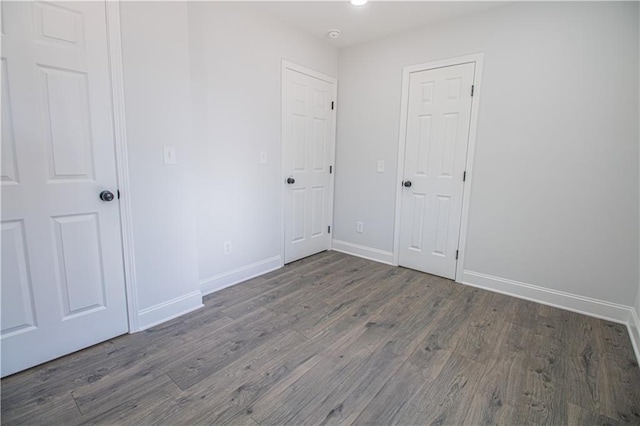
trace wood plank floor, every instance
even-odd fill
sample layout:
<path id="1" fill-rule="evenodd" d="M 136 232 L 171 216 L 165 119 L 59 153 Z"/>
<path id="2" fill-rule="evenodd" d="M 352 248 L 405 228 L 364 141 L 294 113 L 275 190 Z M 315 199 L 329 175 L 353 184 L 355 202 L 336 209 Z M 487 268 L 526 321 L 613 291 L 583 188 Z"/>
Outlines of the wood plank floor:
<path id="1" fill-rule="evenodd" d="M 625 326 L 453 283 L 446 279 L 328 251 L 299 261 L 276 271 L 206 297 L 204 308 L 144 332 L 122 336 L 1 380 L 2 424 L 240 424 L 245 425 L 408 424 L 504 424 L 587 425 L 640 424 L 640 373 Z"/>

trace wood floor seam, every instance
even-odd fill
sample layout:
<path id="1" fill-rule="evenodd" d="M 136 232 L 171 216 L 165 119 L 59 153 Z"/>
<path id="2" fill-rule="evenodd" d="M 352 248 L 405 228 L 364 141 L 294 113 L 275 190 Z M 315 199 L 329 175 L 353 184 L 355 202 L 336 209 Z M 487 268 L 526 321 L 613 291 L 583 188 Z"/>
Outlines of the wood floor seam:
<path id="1" fill-rule="evenodd" d="M 72 392 L 70 392 L 71 397 L 72 397 L 76 407 L 78 411 L 81 416 L 83 415 L 81 408 L 80 408 L 76 399 Z"/>
<path id="2" fill-rule="evenodd" d="M 179 388 L 183 391 L 185 391 L 185 389 L 182 389 L 178 383 L 176 383 L 175 379 L 174 381 L 170 374 L 166 373 L 168 374 L 165 374 L 173 384 Z"/>

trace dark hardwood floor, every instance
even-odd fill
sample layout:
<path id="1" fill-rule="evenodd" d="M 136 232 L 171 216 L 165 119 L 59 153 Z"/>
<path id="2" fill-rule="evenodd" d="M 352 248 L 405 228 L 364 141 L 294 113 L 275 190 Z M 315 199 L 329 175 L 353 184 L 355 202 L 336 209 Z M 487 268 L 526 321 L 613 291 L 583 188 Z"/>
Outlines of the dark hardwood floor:
<path id="1" fill-rule="evenodd" d="M 457 284 L 445 279 L 402 268 L 388 266 L 329 251 L 291 264 L 281 269 L 206 297 L 204 308 L 144 332 L 123 336 L 1 380 L 2 424 L 240 424 L 249 425 L 402 424 L 413 425 L 436 424 L 574 425 L 640 424 L 640 373 L 625 326 Z"/>

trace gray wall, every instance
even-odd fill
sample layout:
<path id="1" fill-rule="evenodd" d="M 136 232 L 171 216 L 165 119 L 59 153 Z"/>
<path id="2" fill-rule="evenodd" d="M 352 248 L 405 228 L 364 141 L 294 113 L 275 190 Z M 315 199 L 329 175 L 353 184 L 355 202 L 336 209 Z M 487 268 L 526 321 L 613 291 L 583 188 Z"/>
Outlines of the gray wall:
<path id="1" fill-rule="evenodd" d="M 122 43 L 130 178 L 131 182 L 137 297 L 141 327 L 200 306 L 200 281 L 280 255 L 281 227 L 281 169 L 280 72 L 283 58 L 331 75 L 337 75 L 338 50 L 269 18 L 242 4 L 169 2 L 123 2 L 121 6 Z M 177 165 L 163 165 L 163 146 L 176 146 Z M 222 249 L 225 239 L 233 242 L 233 252 L 225 257 Z M 268 152 L 268 164 L 259 165 L 260 151 Z"/>
<path id="2" fill-rule="evenodd" d="M 219 2 L 189 2 L 189 21 L 193 99 L 194 129 L 198 197 L 196 206 L 198 227 L 198 252 L 199 274 L 205 293 L 217 287 L 216 277 L 280 255 L 282 236 L 281 192 L 283 187 L 281 154 L 281 62 L 285 59 L 333 76 L 338 76 L 338 51 L 329 45 L 288 27 L 243 4 Z M 232 253 L 223 255 L 223 241 L 232 241 Z M 267 165 L 259 164 L 260 151 L 267 152 Z M 274 265 L 283 261 L 275 259 Z"/>
<path id="3" fill-rule="evenodd" d="M 465 264 L 467 270 L 629 306 L 636 296 L 639 279 L 638 76 L 639 72 L 638 3 L 539 3 L 509 4 L 484 13 L 340 51 L 340 69 L 335 216 L 335 239 L 387 251 L 393 250 L 394 205 L 397 187 L 396 172 L 402 70 L 404 66 L 479 52 L 485 52 L 475 160 Z M 375 173 L 377 159 L 386 160 L 386 174 Z M 365 232 L 357 235 L 354 224 L 359 220 L 365 222 Z"/>
<path id="4" fill-rule="evenodd" d="M 169 3 L 121 2 L 121 15 L 123 59 L 129 164 L 133 218 L 133 229 L 138 306 L 141 311 L 159 306 L 158 316 L 151 321 L 162 319 L 165 314 L 160 305 L 198 291 L 193 168 L 189 56 L 186 3 Z M 163 149 L 164 145 L 176 147 L 178 164 L 174 165 L 163 165 Z M 178 312 L 183 308 L 178 302 Z"/>
<path id="5" fill-rule="evenodd" d="M 638 298 L 639 260 L 639 89 L 638 3 L 517 3 L 421 30 L 339 51 L 238 3 L 122 3 L 121 8 L 125 85 L 139 310 L 157 309 L 157 319 L 197 306 L 198 298 L 180 299 L 198 292 L 200 282 L 280 255 L 281 233 L 280 74 L 282 58 L 339 77 L 338 128 L 334 236 L 339 240 L 387 251 L 392 251 L 402 66 L 479 52 L 485 53 L 481 100 L 465 269 L 611 302 L 640 307 Z M 177 147 L 178 165 L 162 165 L 162 149 L 166 144 Z M 222 241 L 233 240 L 233 254 L 222 255 Z M 386 160 L 386 173 L 376 174 L 376 160 Z M 356 219 L 366 222 L 364 234 L 355 233 Z M 268 165 L 259 165 L 259 151 L 268 152 Z"/>

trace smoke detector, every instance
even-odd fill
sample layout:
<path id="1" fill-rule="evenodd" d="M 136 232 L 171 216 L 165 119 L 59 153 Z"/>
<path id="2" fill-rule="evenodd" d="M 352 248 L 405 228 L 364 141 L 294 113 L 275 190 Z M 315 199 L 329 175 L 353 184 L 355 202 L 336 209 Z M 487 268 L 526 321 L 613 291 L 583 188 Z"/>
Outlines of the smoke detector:
<path id="1" fill-rule="evenodd" d="M 327 37 L 329 37 L 331 39 L 336 39 L 340 36 L 341 32 L 340 30 L 336 29 L 331 29 L 327 31 Z"/>

